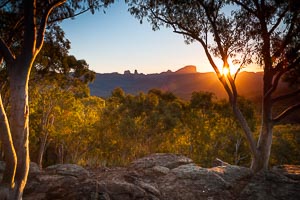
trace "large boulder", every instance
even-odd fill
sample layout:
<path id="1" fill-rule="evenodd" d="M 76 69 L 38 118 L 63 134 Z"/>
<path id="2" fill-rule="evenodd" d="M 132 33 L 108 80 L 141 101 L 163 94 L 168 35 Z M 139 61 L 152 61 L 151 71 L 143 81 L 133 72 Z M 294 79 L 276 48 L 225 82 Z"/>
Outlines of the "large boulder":
<path id="1" fill-rule="evenodd" d="M 300 182 L 291 179 L 282 174 L 271 171 L 261 171 L 253 176 L 248 182 L 239 196 L 239 199 L 244 200 L 242 199 L 253 200 L 285 200 L 289 199 L 290 200 L 296 200 L 300 199 Z"/>

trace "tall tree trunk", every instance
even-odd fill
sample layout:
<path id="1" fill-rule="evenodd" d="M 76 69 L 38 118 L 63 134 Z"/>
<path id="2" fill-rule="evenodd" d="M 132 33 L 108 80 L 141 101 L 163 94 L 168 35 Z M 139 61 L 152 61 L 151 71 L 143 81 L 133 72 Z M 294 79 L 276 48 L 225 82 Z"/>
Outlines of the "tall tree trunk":
<path id="1" fill-rule="evenodd" d="M 31 59 L 26 59 L 15 62 L 15 65 L 10 68 L 9 75 L 11 80 L 15 80 L 10 82 L 10 106 L 11 104 L 9 121 L 10 123 L 10 128 L 14 146 L 16 152 L 17 160 L 17 165 L 15 177 L 15 186 L 10 198 L 13 199 L 22 199 L 23 192 L 27 179 L 29 168 L 30 161 L 29 156 L 29 116 L 28 93 L 28 79 L 32 63 Z"/>
<path id="2" fill-rule="evenodd" d="M 258 158 L 252 160 L 251 169 L 256 172 L 260 170 L 267 170 L 271 151 L 272 141 L 272 124 L 268 123 L 264 123 L 262 127 L 257 147 L 258 151 Z"/>
<path id="3" fill-rule="evenodd" d="M 270 92 L 272 89 L 272 85 L 273 75 L 271 70 L 266 70 L 265 70 L 263 83 L 264 82 L 263 94 L 262 109 L 262 121 L 260 133 L 257 145 L 258 156 L 256 159 L 252 160 L 251 168 L 256 172 L 260 170 L 267 170 L 271 151 L 273 130 L 272 113 L 272 98 L 271 96 L 272 92 Z M 268 69 L 271 69 L 271 67 L 268 67 Z"/>
<path id="4" fill-rule="evenodd" d="M 255 171 L 263 170 L 267 170 L 271 151 L 273 131 L 272 115 L 271 106 L 271 102 L 270 98 L 266 98 L 264 99 L 263 108 L 263 112 L 261 129 L 257 145 L 257 148 L 259 156 L 258 159 L 252 161 L 251 168 Z"/>

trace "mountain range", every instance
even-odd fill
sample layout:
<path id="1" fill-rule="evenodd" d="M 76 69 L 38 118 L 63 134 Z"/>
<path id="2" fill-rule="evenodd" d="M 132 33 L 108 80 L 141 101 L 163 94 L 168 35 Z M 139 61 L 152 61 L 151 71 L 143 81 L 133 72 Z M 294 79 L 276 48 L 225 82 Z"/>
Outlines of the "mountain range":
<path id="1" fill-rule="evenodd" d="M 150 89 L 155 88 L 165 91 L 169 91 L 182 98 L 188 100 L 191 96 L 192 92 L 197 91 L 205 91 L 214 93 L 219 98 L 226 98 L 227 96 L 223 87 L 219 81 L 215 73 L 212 72 L 202 73 L 197 72 L 196 66 L 188 65 L 174 72 L 170 71 L 154 74 L 141 74 L 136 71 L 132 73 L 128 70 L 123 73 L 125 74 L 114 73 L 96 74 L 96 78 L 94 82 L 89 85 L 90 89 L 91 95 L 99 96 L 104 98 L 108 97 L 115 88 L 120 87 L 127 93 L 134 94 L 141 92 L 148 92 Z M 263 72 L 242 72 L 237 76 L 236 83 L 239 94 L 251 99 L 256 99 L 262 96 L 262 88 Z"/>
<path id="2" fill-rule="evenodd" d="M 154 88 L 172 92 L 177 96 L 185 100 L 189 100 L 193 92 L 205 91 L 214 93 L 218 99 L 227 98 L 227 95 L 222 85 L 219 81 L 216 74 L 212 72 L 202 73 L 197 72 L 196 66 L 188 65 L 174 72 L 169 70 L 165 72 L 154 74 L 149 74 L 147 75 L 138 73 L 136 69 L 134 73 L 132 73 L 128 70 L 123 73 L 125 74 L 114 73 L 96 74 L 96 78 L 94 82 L 89 85 L 90 89 L 91 95 L 105 98 L 110 96 L 112 91 L 116 88 L 122 88 L 126 93 L 133 94 L 137 94 L 141 92 L 147 93 L 149 90 Z M 248 72 L 244 71 L 239 73 L 236 79 L 236 84 L 239 95 L 243 96 L 253 101 L 257 105 L 257 109 L 260 111 L 261 107 L 263 76 L 263 72 Z M 300 94 L 294 98 L 292 98 L 285 102 L 281 102 L 275 106 L 273 112 L 278 113 L 288 106 L 300 101 Z M 277 95 L 290 90 L 287 83 L 281 81 L 277 89 Z M 300 123 L 300 116 L 296 112 L 286 121 Z"/>

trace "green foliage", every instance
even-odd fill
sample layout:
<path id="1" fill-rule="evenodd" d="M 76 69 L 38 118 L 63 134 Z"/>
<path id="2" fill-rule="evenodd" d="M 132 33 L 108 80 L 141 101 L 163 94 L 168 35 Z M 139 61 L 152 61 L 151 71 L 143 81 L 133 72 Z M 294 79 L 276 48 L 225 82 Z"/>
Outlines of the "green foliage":
<path id="1" fill-rule="evenodd" d="M 95 134 L 94 124 L 99 122 L 102 108 L 105 106 L 105 102 L 100 98 L 91 96 L 78 98 L 71 90 L 66 90 L 59 87 L 57 82 L 48 83 L 47 84 L 34 87 L 30 91 L 31 98 L 30 102 L 31 110 L 30 119 L 31 117 L 30 126 L 31 156 L 34 161 L 37 157 L 39 146 L 42 140 L 46 135 L 47 139 L 47 146 L 44 164 L 48 165 L 60 162 L 80 163 L 80 159 L 88 152 L 95 138 L 89 134 Z M 46 153 L 49 148 L 50 152 Z M 55 159 L 50 156 L 54 155 Z"/>
<path id="2" fill-rule="evenodd" d="M 251 158 L 243 132 L 233 114 L 227 101 L 216 99 L 212 93 L 202 92 L 194 92 L 190 101 L 183 101 L 171 93 L 153 89 L 148 92 L 135 95 L 126 94 L 121 88 L 116 88 L 105 101 L 98 97 L 83 97 L 56 87 L 49 87 L 49 83 L 47 87 L 40 86 L 31 103 L 31 151 L 33 159 L 37 151 L 41 135 L 41 124 L 43 109 L 53 105 L 51 113 L 54 117 L 54 122 L 49 127 L 49 135 L 44 163 L 46 165 L 62 162 L 68 162 L 91 166 L 120 166 L 128 164 L 135 159 L 151 153 L 162 152 L 180 153 L 189 157 L 203 167 L 210 167 L 216 157 L 233 164 L 249 166 Z M 299 138 L 296 133 L 300 131 L 298 126 L 278 126 L 274 133 L 274 146 L 271 161 L 272 165 L 287 163 L 299 164 Z M 258 118 L 252 103 L 244 98 L 239 98 L 239 104 L 246 117 L 252 131 L 256 130 Z"/>
<path id="3" fill-rule="evenodd" d="M 299 165 L 300 163 L 300 134 L 299 136 L 300 129 L 300 125 L 292 124 L 287 124 L 285 125 L 280 125 L 275 127 L 274 130 L 273 149 L 270 157 L 270 161 L 271 165 L 288 164 L 294 164 Z"/>

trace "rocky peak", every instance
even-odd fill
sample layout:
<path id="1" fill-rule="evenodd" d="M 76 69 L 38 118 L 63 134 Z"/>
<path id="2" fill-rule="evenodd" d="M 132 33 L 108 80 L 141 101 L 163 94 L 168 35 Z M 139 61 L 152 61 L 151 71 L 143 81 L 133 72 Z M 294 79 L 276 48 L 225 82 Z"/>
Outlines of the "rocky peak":
<path id="1" fill-rule="evenodd" d="M 176 71 L 175 73 L 180 74 L 186 74 L 197 73 L 197 69 L 196 66 L 192 65 L 187 65 L 189 66 L 186 66 Z"/>

